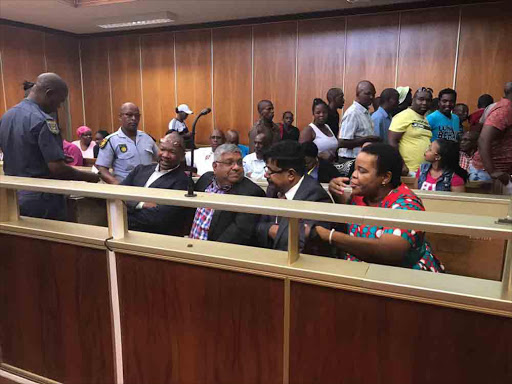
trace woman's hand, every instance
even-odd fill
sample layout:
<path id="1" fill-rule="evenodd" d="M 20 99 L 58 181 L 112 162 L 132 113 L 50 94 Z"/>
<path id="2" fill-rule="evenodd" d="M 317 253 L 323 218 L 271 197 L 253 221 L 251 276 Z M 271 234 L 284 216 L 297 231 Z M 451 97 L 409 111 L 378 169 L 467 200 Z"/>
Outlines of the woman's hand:
<path id="1" fill-rule="evenodd" d="M 330 230 L 318 225 L 315 228 L 320 239 L 324 241 L 328 241 L 330 233 Z"/>
<path id="2" fill-rule="evenodd" d="M 339 177 L 331 180 L 329 184 L 329 191 L 337 203 L 345 203 L 348 198 L 345 194 L 345 188 L 348 188 L 350 180 L 348 177 Z"/>

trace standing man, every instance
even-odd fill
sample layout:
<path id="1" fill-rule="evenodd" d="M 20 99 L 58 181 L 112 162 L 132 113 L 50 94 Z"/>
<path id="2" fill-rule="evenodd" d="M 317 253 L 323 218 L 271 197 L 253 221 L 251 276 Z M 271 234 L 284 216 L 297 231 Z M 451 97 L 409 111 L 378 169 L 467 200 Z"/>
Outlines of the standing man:
<path id="1" fill-rule="evenodd" d="M 442 139 L 459 142 L 462 134 L 462 129 L 460 125 L 460 121 L 458 116 L 452 113 L 456 103 L 457 95 L 456 91 L 449 88 L 447 88 L 440 91 L 438 96 L 439 102 L 438 110 L 428 115 L 427 119 L 431 128 L 432 134 L 431 142 L 437 139 Z"/>
<path id="2" fill-rule="evenodd" d="M 378 109 L 371 115 L 374 125 L 375 135 L 380 137 L 384 143 L 388 143 L 388 135 L 389 127 L 391 124 L 392 118 L 392 114 L 397 110 L 398 106 L 399 94 L 397 90 L 393 88 L 387 88 L 381 93 L 380 98 L 380 105 Z"/>
<path id="3" fill-rule="evenodd" d="M 224 134 L 220 129 L 214 129 L 211 134 L 209 138 L 211 147 L 205 147 L 199 148 L 194 151 L 194 164 L 191 164 L 191 152 L 186 152 L 186 164 L 191 167 L 196 168 L 196 173 L 200 176 L 208 172 L 213 171 L 214 153 L 217 148 L 224 143 L 225 139 Z"/>
<path id="4" fill-rule="evenodd" d="M 430 88 L 420 87 L 413 96 L 411 107 L 394 116 L 389 129 L 388 140 L 390 145 L 398 149 L 408 169 L 404 169 L 409 175 L 414 176 L 421 163 L 424 161 L 424 154 L 429 146 L 432 135 L 429 124 L 424 115 L 427 111 L 432 101 L 432 91 Z"/>
<path id="5" fill-rule="evenodd" d="M 239 132 L 231 129 L 226 132 L 225 137 L 225 143 L 228 144 L 234 144 L 238 146 L 241 151 L 242 157 L 245 157 L 249 152 L 249 147 L 245 145 L 240 144 L 239 141 Z"/>
<path id="6" fill-rule="evenodd" d="M 335 137 L 339 137 L 340 121 L 340 117 L 337 109 L 342 109 L 345 103 L 344 94 L 342 88 L 331 88 L 327 93 L 326 97 L 328 102 L 328 116 L 327 125 L 329 126 Z"/>
<path id="7" fill-rule="evenodd" d="M 187 190 L 189 179 L 185 172 L 185 168 L 182 164 L 185 152 L 184 138 L 177 132 L 172 132 L 159 141 L 158 164 L 139 165 L 123 180 L 122 185 L 175 190 Z M 183 236 L 187 216 L 194 213 L 186 207 L 163 205 L 153 203 L 126 201 L 128 216 L 128 226 L 130 230 L 169 235 Z"/>
<path id="8" fill-rule="evenodd" d="M 249 132 L 249 151 L 250 153 L 254 152 L 254 140 L 257 134 L 262 133 L 266 134 L 272 138 L 272 143 L 276 142 L 280 140 L 280 133 L 279 126 L 273 122 L 274 114 L 274 107 L 272 102 L 268 100 L 261 100 L 257 106 L 260 119 L 257 121 Z"/>
<path id="9" fill-rule="evenodd" d="M 106 183 L 113 184 L 119 184 L 138 164 L 148 165 L 157 160 L 158 147 L 150 136 L 143 132 L 137 130 L 140 119 L 140 115 L 139 108 L 131 102 L 127 102 L 121 106 L 119 116 L 121 127 L 115 132 L 105 138 L 100 145 L 100 149 L 96 163 L 98 169 L 102 178 Z M 108 170 L 113 167 L 113 176 Z"/>
<path id="10" fill-rule="evenodd" d="M 478 143 L 480 153 L 484 167 L 488 174 L 495 180 L 507 187 L 507 194 L 512 194 L 512 109 L 512 81 L 505 84 L 504 91 L 505 95 L 491 110 L 483 126 Z"/>
<path id="11" fill-rule="evenodd" d="M 263 133 L 261 133 L 256 136 L 254 143 L 255 145 L 255 152 L 249 154 L 243 158 L 243 164 L 245 175 L 246 177 L 250 178 L 254 181 L 264 180 L 265 170 L 265 161 L 263 158 L 264 153 L 270 145 L 270 139 Z"/>
<path id="12" fill-rule="evenodd" d="M 95 174 L 78 171 L 66 164 L 62 140 L 59 127 L 50 114 L 56 113 L 62 102 L 66 100 L 68 93 L 68 88 L 64 80 L 54 73 L 44 73 L 39 75 L 34 86 L 30 88 L 27 98 L 23 100 L 4 114 L 0 122 L 0 146 L 4 152 L 4 173 L 9 176 L 78 180 L 92 182 L 99 182 L 99 177 Z M 18 195 L 21 215 L 49 219 L 62 220 L 66 219 L 66 207 L 64 195 L 24 191 L 19 191 Z"/>
<path id="13" fill-rule="evenodd" d="M 376 93 L 374 85 L 368 81 L 360 81 L 356 88 L 356 98 L 352 105 L 346 111 L 342 119 L 341 128 L 339 136 L 339 148 L 338 155 L 341 161 L 344 162 L 355 158 L 360 151 L 362 145 L 368 141 L 378 141 L 381 139 L 374 134 L 374 126 L 368 108 L 371 106 Z"/>

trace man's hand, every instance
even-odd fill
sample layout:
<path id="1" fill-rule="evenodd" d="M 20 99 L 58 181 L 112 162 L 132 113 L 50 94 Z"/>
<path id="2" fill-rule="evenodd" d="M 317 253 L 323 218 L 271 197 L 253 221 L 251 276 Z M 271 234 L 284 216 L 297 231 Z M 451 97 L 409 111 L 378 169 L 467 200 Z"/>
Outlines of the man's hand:
<path id="1" fill-rule="evenodd" d="M 142 206 L 142 208 L 153 208 L 157 207 L 157 204 L 156 203 L 148 202 L 144 202 Z"/>
<path id="2" fill-rule="evenodd" d="M 269 228 L 268 235 L 270 238 L 274 239 L 276 238 L 279 227 L 279 225 L 275 224 Z"/>

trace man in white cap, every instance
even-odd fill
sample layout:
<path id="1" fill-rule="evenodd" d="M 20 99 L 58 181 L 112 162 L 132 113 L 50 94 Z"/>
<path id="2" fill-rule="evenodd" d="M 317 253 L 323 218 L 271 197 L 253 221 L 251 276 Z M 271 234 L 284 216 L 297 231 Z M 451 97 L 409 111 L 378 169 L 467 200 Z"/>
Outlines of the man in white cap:
<path id="1" fill-rule="evenodd" d="M 412 93 L 411 88 L 407 86 L 402 86 L 404 87 L 397 87 L 396 90 L 398 91 L 399 97 L 399 101 L 398 99 L 399 104 L 396 112 L 395 115 L 405 110 L 411 106 L 412 104 Z"/>
<path id="2" fill-rule="evenodd" d="M 167 134 L 172 132 L 176 132 L 184 138 L 186 148 L 190 148 L 191 134 L 188 129 L 187 124 L 186 126 L 185 121 L 189 115 L 194 113 L 186 104 L 181 104 L 175 109 L 176 113 L 176 118 L 172 119 L 169 124 Z"/>

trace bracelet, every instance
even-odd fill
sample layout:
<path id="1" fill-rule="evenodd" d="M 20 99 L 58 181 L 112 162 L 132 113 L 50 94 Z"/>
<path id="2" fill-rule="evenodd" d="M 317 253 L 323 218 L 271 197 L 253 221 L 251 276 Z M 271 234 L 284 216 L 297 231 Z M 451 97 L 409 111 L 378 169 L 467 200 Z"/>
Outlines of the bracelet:
<path id="1" fill-rule="evenodd" d="M 329 245 L 332 245 L 332 238 L 333 234 L 335 231 L 334 227 L 333 229 L 331 229 L 329 237 Z"/>

